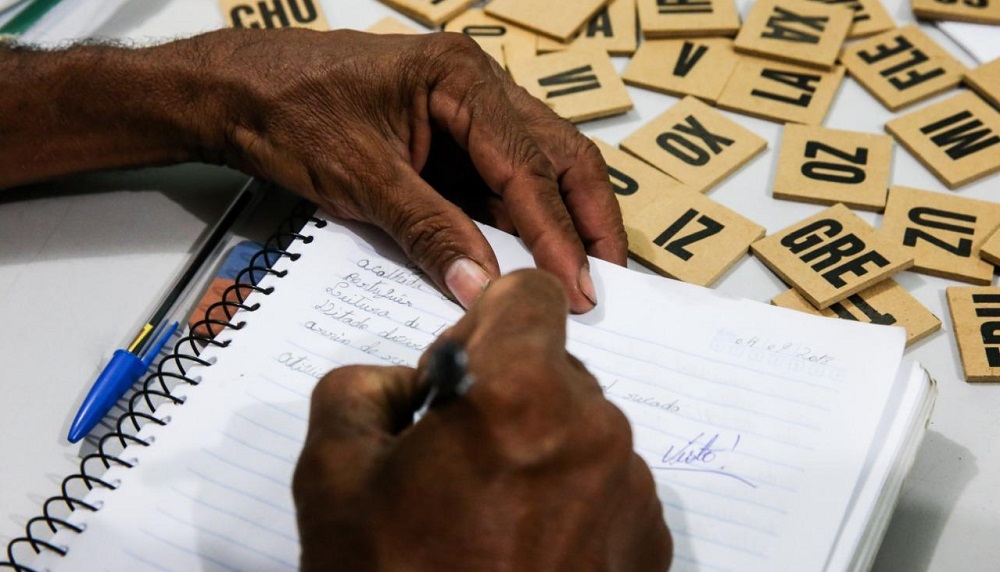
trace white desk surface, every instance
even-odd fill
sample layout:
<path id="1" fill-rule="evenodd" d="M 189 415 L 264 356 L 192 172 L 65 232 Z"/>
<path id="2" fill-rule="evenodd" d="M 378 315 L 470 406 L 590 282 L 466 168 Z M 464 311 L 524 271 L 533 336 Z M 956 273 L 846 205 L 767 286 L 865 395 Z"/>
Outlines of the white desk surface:
<path id="1" fill-rule="evenodd" d="M 92 176 L 0 194 L 0 380 L 0 542 L 6 543 L 56 490 L 62 477 L 75 469 L 78 448 L 65 442 L 70 417 L 110 352 L 127 337 L 181 267 L 197 238 L 220 214 L 244 178 L 221 168 L 183 166 L 175 168 Z M 906 272 L 897 280 L 943 320 L 943 329 L 909 350 L 908 355 L 922 362 L 939 383 L 939 398 L 934 417 L 876 562 L 875 570 L 995 570 L 1000 559 L 1000 457 L 994 432 L 1000 433 L 1000 386 L 967 384 L 963 379 L 943 290 L 957 282 Z M 709 194 L 773 231 L 818 212 L 821 207 L 772 199 L 770 193 L 781 130 L 775 123 L 723 112 L 769 140 L 769 149 Z M 141 39 L 183 35 L 222 26 L 216 3 L 199 0 L 132 0 L 98 31 L 100 35 Z M 825 123 L 828 127 L 878 132 L 892 115 L 849 77 L 843 84 Z M 614 144 L 672 104 L 677 99 L 629 87 L 636 108 L 623 116 L 582 124 L 583 131 Z M 718 290 L 765 301 L 786 288 L 758 260 L 748 256 L 718 283 Z M 364 28 L 393 11 L 372 0 L 325 0 L 326 16 L 333 27 Z M 893 165 L 892 183 L 950 193 L 922 165 L 897 145 Z M 954 191 L 960 196 L 996 200 L 997 175 Z M 913 21 L 906 0 L 883 0 L 898 23 Z M 967 64 L 973 63 L 935 29 L 928 32 Z M 860 215 L 878 226 L 880 215 Z M 745 15 L 750 1 L 738 2 Z"/>

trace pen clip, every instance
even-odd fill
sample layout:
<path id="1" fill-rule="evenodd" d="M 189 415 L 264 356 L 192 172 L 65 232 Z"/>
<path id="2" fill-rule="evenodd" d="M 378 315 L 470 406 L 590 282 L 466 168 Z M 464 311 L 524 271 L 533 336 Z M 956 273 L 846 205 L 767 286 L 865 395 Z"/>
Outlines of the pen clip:
<path id="1" fill-rule="evenodd" d="M 159 336 L 153 344 L 148 348 L 143 356 L 141 356 L 143 366 L 147 369 L 179 327 L 179 323 L 175 321 L 165 328 L 161 328 Z"/>

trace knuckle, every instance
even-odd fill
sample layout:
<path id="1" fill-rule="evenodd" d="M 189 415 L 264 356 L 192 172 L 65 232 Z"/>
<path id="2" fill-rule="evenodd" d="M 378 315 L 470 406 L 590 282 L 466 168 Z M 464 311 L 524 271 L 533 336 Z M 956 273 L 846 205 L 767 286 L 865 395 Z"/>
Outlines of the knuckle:
<path id="1" fill-rule="evenodd" d="M 552 183 L 556 180 L 555 170 L 551 162 L 534 139 L 524 132 L 520 132 L 509 143 L 511 156 L 514 160 L 516 165 L 520 165 L 526 168 L 528 175 L 540 178 Z"/>
<path id="2" fill-rule="evenodd" d="M 397 237 L 406 254 L 426 268 L 438 268 L 447 261 L 453 259 L 459 251 L 459 246 L 452 232 L 454 225 L 448 213 L 429 209 L 424 205 L 410 204 L 401 206 L 395 215 L 391 230 L 392 234 Z"/>
<path id="3" fill-rule="evenodd" d="M 651 470 L 644 460 L 637 454 L 632 451 L 631 456 L 632 477 L 631 488 L 637 498 L 655 499 L 657 497 L 656 488 L 656 483 Z"/>
<path id="4" fill-rule="evenodd" d="M 631 426 L 623 413 L 615 406 L 604 398 L 593 399 L 592 410 L 585 416 L 590 427 L 593 432 L 595 445 L 600 447 L 616 459 L 623 463 L 630 459 L 633 452 L 633 438 Z"/>
<path id="5" fill-rule="evenodd" d="M 535 316 L 527 314 L 534 308 L 561 308 L 567 304 L 565 291 L 561 283 L 555 275 L 547 271 L 538 269 L 521 269 L 504 276 L 493 284 L 484 294 L 484 307 L 509 302 L 515 306 L 504 311 L 511 318 L 528 323 L 534 322 Z M 529 300 L 533 303 L 525 304 L 524 300 Z"/>
<path id="6" fill-rule="evenodd" d="M 433 34 L 429 34 L 428 38 L 433 54 L 440 58 L 463 60 L 486 64 L 485 54 L 478 44 L 468 35 L 454 32 L 439 32 Z"/>
<path id="7" fill-rule="evenodd" d="M 598 170 L 603 175 L 603 179 L 608 181 L 608 187 L 610 190 L 610 181 L 608 175 L 608 168 L 605 159 L 596 144 L 590 139 L 581 135 L 577 136 L 578 146 L 577 144 L 576 158 L 577 162 L 584 164 Z"/>
<path id="8" fill-rule="evenodd" d="M 533 409 L 540 409 L 537 405 L 539 395 L 545 395 L 550 399 L 565 401 L 564 392 L 549 389 L 561 374 L 547 357 L 548 353 L 544 337 L 526 332 L 515 339 L 508 337 L 509 342 L 492 346 L 488 351 L 497 355 L 518 356 L 516 360 L 512 360 L 505 365 L 503 377 L 491 377 L 490 382 L 482 384 L 481 398 L 491 411 L 501 419 L 514 423 L 531 413 Z"/>
<path id="9" fill-rule="evenodd" d="M 324 375 L 314 388 L 312 394 L 312 407 L 310 422 L 314 423 L 323 418 L 327 419 L 340 416 L 342 412 L 349 409 L 373 390 L 372 377 L 370 373 L 370 366 L 352 365 L 335 369 Z"/>

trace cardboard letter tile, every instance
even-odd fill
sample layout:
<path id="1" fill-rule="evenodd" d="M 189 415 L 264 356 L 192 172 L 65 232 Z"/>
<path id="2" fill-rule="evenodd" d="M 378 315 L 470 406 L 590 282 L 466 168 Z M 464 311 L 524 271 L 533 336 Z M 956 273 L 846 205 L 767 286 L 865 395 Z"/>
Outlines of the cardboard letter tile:
<path id="1" fill-rule="evenodd" d="M 686 97 L 662 114 L 658 116 L 621 142 L 621 147 L 697 191 L 705 192 L 765 149 L 767 144 L 766 140 L 746 129 L 695 98 Z"/>
<path id="2" fill-rule="evenodd" d="M 837 66 L 829 72 L 755 57 L 741 57 L 717 102 L 720 107 L 753 116 L 775 121 L 808 124 L 821 124 L 836 94 L 844 75 L 843 67 Z"/>
<path id="3" fill-rule="evenodd" d="M 1000 381 L 1000 287 L 948 287 L 946 292 L 956 340 L 966 379 L 970 382 L 991 382 Z"/>
<path id="4" fill-rule="evenodd" d="M 381 1 L 419 22 L 429 27 L 436 27 L 467 9 L 474 4 L 476 0 L 381 0 Z"/>
<path id="5" fill-rule="evenodd" d="M 479 8 L 474 8 L 466 11 L 450 21 L 445 25 L 444 30 L 450 32 L 463 33 L 475 40 L 483 49 L 489 53 L 502 64 L 515 60 L 524 60 L 532 58 L 536 55 L 536 45 L 539 37 L 532 32 L 492 17 Z"/>
<path id="6" fill-rule="evenodd" d="M 961 197 L 951 194 L 894 186 L 890 190 L 882 225 L 882 235 L 888 240 L 909 250 L 914 259 L 913 271 L 987 286 L 992 282 L 993 266 L 979 257 L 979 249 L 986 239 L 1000 224 L 1000 204 Z"/>
<path id="7" fill-rule="evenodd" d="M 559 115 L 574 122 L 579 122 L 623 113 L 631 109 L 633 104 L 607 53 L 594 48 L 573 48 L 536 57 L 530 60 L 508 61 L 508 68 L 515 81 L 533 95 L 547 104 Z"/>
<path id="8" fill-rule="evenodd" d="M 740 28 L 739 14 L 733 0 L 636 0 L 641 30 L 645 39 L 662 38 L 718 36 L 734 36 Z"/>
<path id="9" fill-rule="evenodd" d="M 783 280 L 798 291 L 816 308 L 823 309 L 871 286 L 912 265 L 912 256 L 903 248 L 885 239 L 873 228 L 843 205 L 838 204 L 755 243 L 751 247 L 752 252 Z"/>
<path id="10" fill-rule="evenodd" d="M 949 54 L 915 25 L 907 26 L 886 32 L 850 45 L 842 52 L 840 60 L 852 76 L 889 110 L 894 111 L 952 88 L 958 84 L 965 70 L 964 66 Z"/>
<path id="11" fill-rule="evenodd" d="M 635 0 L 613 0 L 590 19 L 576 38 L 568 43 L 559 42 L 546 37 L 540 37 L 538 43 L 538 52 L 543 53 L 565 49 L 571 46 L 594 46 L 607 51 L 609 55 L 626 56 L 633 54 L 637 47 L 636 13 Z"/>
<path id="12" fill-rule="evenodd" d="M 735 47 L 737 51 L 823 69 L 831 69 L 835 63 L 837 56 L 851 26 L 852 14 L 847 8 L 818 2 L 803 2 L 799 0 L 757 0 L 753 5 L 735 40 Z"/>
<path id="13" fill-rule="evenodd" d="M 716 102 L 740 57 L 734 51 L 731 40 L 723 38 L 694 38 L 690 39 L 648 40 L 641 45 L 632 58 L 622 76 L 625 83 L 681 97 L 691 95 L 710 102 Z"/>
<path id="14" fill-rule="evenodd" d="M 275 0 L 267 3 L 248 0 L 220 0 L 220 6 L 228 27 L 234 28 L 269 29 L 297 27 L 323 31 L 330 29 L 319 0 Z"/>
<path id="15" fill-rule="evenodd" d="M 865 37 L 897 27 L 895 23 L 885 8 L 879 0 L 810 0 L 846 7 L 852 11 L 852 24 L 848 32 L 847 39 L 853 39 Z"/>
<path id="16" fill-rule="evenodd" d="M 893 143 L 890 136 L 850 131 L 833 130 L 818 126 L 789 125 L 785 125 L 773 191 L 774 198 L 832 205 L 839 202 L 856 209 L 882 211 L 885 205 L 891 169 Z"/>
<path id="17" fill-rule="evenodd" d="M 1000 113 L 972 92 L 963 92 L 952 97 L 887 122 L 885 128 L 913 155 L 938 177 L 948 188 L 953 189 L 994 172 L 1000 169 Z"/>
<path id="18" fill-rule="evenodd" d="M 982 97 L 996 107 L 1000 109 L 1000 58 L 984 64 L 966 73 L 964 81 Z M 1000 6 L 1000 2 L 996 5 Z"/>
<path id="19" fill-rule="evenodd" d="M 622 211 L 631 253 L 635 258 L 664 275 L 703 286 L 710 286 L 737 261 L 747 254 L 750 244 L 764 235 L 764 228 L 728 208 L 689 188 L 638 159 L 595 139 L 607 163 L 612 183 Z"/>
<path id="20" fill-rule="evenodd" d="M 578 32 L 610 0 L 575 0 L 569 1 L 507 0 L 493 0 L 484 6 L 487 14 L 518 25 L 543 35 L 565 42 Z"/>
<path id="21" fill-rule="evenodd" d="M 368 33 L 381 34 L 416 34 L 423 32 L 391 16 L 387 16 L 377 22 L 366 30 Z"/>
<path id="22" fill-rule="evenodd" d="M 981 246 L 979 254 L 982 259 L 996 266 L 1000 266 L 1000 228 L 999 228 L 991 234 Z"/>
<path id="23" fill-rule="evenodd" d="M 793 289 L 785 292 L 772 299 L 772 304 L 816 315 L 881 325 L 902 326 L 906 331 L 907 336 L 906 345 L 911 345 L 941 328 L 941 320 L 891 278 L 882 281 L 823 310 L 817 310 L 803 297 Z"/>
<path id="24" fill-rule="evenodd" d="M 962 21 L 983 24 L 1000 24 L 1000 4 L 993 0 L 970 0 L 949 2 L 948 0 L 911 0 L 912 11 L 917 18 L 929 20 L 943 20 Z"/>

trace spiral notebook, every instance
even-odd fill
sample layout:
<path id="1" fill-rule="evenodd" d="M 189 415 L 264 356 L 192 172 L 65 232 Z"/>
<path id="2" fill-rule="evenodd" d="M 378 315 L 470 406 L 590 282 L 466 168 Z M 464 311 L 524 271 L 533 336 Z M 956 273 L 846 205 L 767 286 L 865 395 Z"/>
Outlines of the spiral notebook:
<path id="1" fill-rule="evenodd" d="M 601 303 L 594 312 L 569 319 L 569 348 L 598 377 L 608 398 L 624 411 L 634 428 L 635 448 L 651 467 L 676 547 L 674 570 L 861 570 L 870 565 L 924 431 L 936 391 L 921 367 L 901 361 L 905 336 L 901 329 L 810 316 L 595 261 L 591 264 Z M 214 339 L 184 338 L 148 379 L 100 447 L 43 507 L 44 514 L 28 524 L 28 533 L 8 546 L 8 555 L 20 570 L 296 570 L 300 551 L 289 484 L 306 430 L 309 396 L 317 380 L 329 369 L 348 363 L 414 364 L 425 347 L 463 313 L 404 259 L 398 248 L 376 230 L 317 214 L 293 220 L 255 258 L 220 306 L 227 319 L 207 322 Z M 532 258 L 517 238 L 483 227 L 505 271 L 532 265 Z M 248 276 L 267 274 L 254 285 Z"/>

